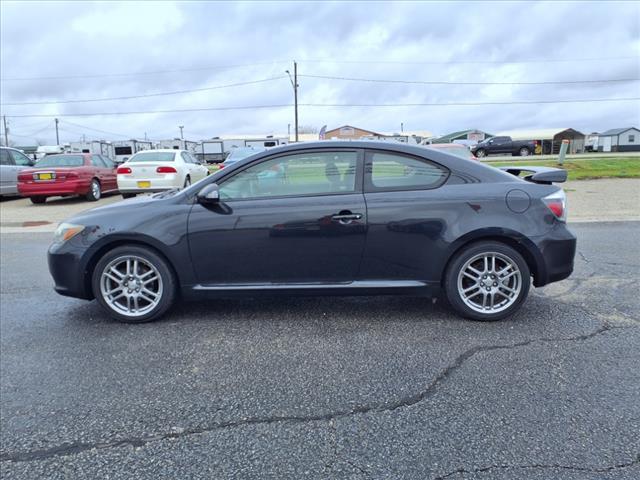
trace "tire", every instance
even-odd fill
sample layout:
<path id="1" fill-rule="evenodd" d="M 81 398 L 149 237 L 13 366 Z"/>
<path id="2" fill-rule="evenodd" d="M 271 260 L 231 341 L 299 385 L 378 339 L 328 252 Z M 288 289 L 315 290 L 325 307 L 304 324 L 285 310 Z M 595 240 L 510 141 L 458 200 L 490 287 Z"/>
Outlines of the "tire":
<path id="1" fill-rule="evenodd" d="M 35 197 L 30 197 L 31 202 L 34 204 L 44 204 L 46 201 L 47 197 L 43 196 L 33 196 Z"/>
<path id="2" fill-rule="evenodd" d="M 171 307 L 175 300 L 177 283 L 171 269 L 166 261 L 154 251 L 146 247 L 125 245 L 114 249 L 106 253 L 98 262 L 92 274 L 92 286 L 93 292 L 99 304 L 112 318 L 125 323 L 143 323 L 158 319 Z M 129 261 L 131 275 L 125 276 L 127 261 Z M 137 261 L 137 276 L 133 273 L 134 261 Z M 146 284 L 142 284 L 156 277 L 159 279 Z M 104 275 L 106 271 L 110 272 L 110 278 Z M 107 293 L 117 288 L 114 294 Z M 121 274 L 117 274 L 113 271 L 112 267 Z M 155 294 L 156 298 L 144 290 Z M 137 305 L 138 312 L 134 311 Z"/>
<path id="3" fill-rule="evenodd" d="M 494 241 L 482 241 L 465 247 L 452 259 L 445 273 L 444 284 L 447 299 L 454 310 L 463 317 L 474 320 L 483 321 L 496 321 L 508 317 L 517 311 L 528 294 L 530 286 L 530 270 L 524 258 L 514 249 L 502 243 Z M 511 264 L 511 269 L 502 274 L 505 278 L 501 281 L 497 273 L 506 268 L 507 264 Z M 485 298 L 488 305 L 493 297 L 495 307 L 483 308 Z M 487 263 L 489 268 L 487 272 L 484 261 L 485 255 L 489 258 Z M 496 257 L 494 270 L 490 259 Z M 474 279 L 462 272 L 466 272 L 478 278 Z M 490 289 L 490 293 L 485 293 L 485 289 Z M 491 275 L 498 277 L 492 279 Z M 481 274 L 476 274 L 473 269 Z M 467 293 L 462 292 L 466 289 Z"/>
<path id="4" fill-rule="evenodd" d="M 101 187 L 100 182 L 96 179 L 94 178 L 91 182 L 88 193 L 86 194 L 86 198 L 87 200 L 92 202 L 94 201 L 98 201 L 101 197 Z"/>
<path id="5" fill-rule="evenodd" d="M 475 156 L 478 158 L 482 158 L 486 157 L 486 153 L 484 149 L 479 149 L 475 152 Z"/>
<path id="6" fill-rule="evenodd" d="M 131 198 L 136 197 L 137 194 L 135 193 L 122 193 L 122 197 L 123 199 L 127 199 Z"/>
<path id="7" fill-rule="evenodd" d="M 530 149 L 526 147 L 521 147 L 519 151 L 519 156 L 529 156 L 531 152 L 530 153 Z"/>
<path id="8" fill-rule="evenodd" d="M 188 174 L 185 178 L 185 183 L 184 181 L 183 189 L 188 188 L 191 184 L 191 180 L 189 175 Z"/>

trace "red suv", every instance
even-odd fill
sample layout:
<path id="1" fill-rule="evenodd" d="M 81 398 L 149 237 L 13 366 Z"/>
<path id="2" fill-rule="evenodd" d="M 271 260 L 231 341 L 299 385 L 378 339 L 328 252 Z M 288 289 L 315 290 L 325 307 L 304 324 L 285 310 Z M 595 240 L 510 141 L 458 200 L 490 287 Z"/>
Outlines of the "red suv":
<path id="1" fill-rule="evenodd" d="M 37 162 L 33 168 L 23 170 L 18 176 L 18 191 L 21 196 L 30 197 L 31 201 L 36 204 L 44 203 L 49 196 L 69 196 L 76 195 L 85 196 L 88 201 L 96 201 L 100 199 L 103 192 L 117 191 L 117 185 L 116 166 L 111 160 L 101 155 L 100 154 L 63 154 L 49 155 Z"/>

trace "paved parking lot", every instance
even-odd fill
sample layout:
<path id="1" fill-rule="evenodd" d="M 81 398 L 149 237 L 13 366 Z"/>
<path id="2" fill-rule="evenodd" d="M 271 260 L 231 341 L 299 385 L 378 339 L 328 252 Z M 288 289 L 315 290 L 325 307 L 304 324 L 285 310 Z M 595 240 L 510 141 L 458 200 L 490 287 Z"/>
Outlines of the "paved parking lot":
<path id="1" fill-rule="evenodd" d="M 640 479 L 640 303 L 638 296 L 640 265 L 640 222 L 574 224 L 580 242 L 575 273 L 570 279 L 533 292 L 521 311 L 510 321 L 486 324 L 457 319 L 443 306 L 424 299 L 391 297 L 235 300 L 180 305 L 161 322 L 127 326 L 110 321 L 95 304 L 53 294 L 44 256 L 51 234 L 2 234 L 0 282 L 0 414 L 1 418 L 0 469 L 3 478 L 375 478 L 472 479 Z"/>

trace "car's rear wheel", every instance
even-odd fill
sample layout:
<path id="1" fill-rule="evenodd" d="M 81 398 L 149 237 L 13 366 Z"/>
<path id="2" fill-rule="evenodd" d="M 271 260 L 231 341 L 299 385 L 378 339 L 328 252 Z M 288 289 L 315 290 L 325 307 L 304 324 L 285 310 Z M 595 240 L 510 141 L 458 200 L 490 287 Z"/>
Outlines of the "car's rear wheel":
<path id="1" fill-rule="evenodd" d="M 522 147 L 519 151 L 519 155 L 522 156 L 528 156 L 530 155 L 530 151 L 528 148 L 524 147 Z"/>
<path id="2" fill-rule="evenodd" d="M 122 193 L 123 200 L 124 199 L 132 198 L 136 196 L 136 193 Z"/>
<path id="3" fill-rule="evenodd" d="M 485 150 L 481 149 L 479 149 L 475 152 L 475 156 L 478 158 L 482 158 L 486 156 L 486 154 Z"/>
<path id="4" fill-rule="evenodd" d="M 34 204 L 42 204 L 46 202 L 47 197 L 43 196 L 33 196 L 35 197 L 30 197 L 31 202 Z"/>
<path id="5" fill-rule="evenodd" d="M 516 250 L 502 243 L 491 241 L 486 241 L 470 245 L 457 254 L 448 267 L 444 280 L 446 294 L 450 304 L 458 313 L 467 318 L 484 321 L 500 320 L 511 315 L 518 310 L 528 294 L 530 283 L 530 271 L 526 262 Z"/>
<path id="6" fill-rule="evenodd" d="M 176 282 L 169 266 L 163 258 L 151 249 L 138 246 L 122 246 L 114 249 L 103 256 L 98 262 L 93 272 L 92 285 L 94 294 L 99 303 L 111 316 L 119 321 L 129 323 L 140 323 L 154 320 L 161 316 L 170 308 L 174 301 L 176 293 Z"/>
<path id="7" fill-rule="evenodd" d="M 100 199 L 101 197 L 101 187 L 100 183 L 97 179 L 93 179 L 91 182 L 88 193 L 86 195 L 86 199 L 89 201 L 96 201 Z"/>
<path id="8" fill-rule="evenodd" d="M 184 183 L 183 188 L 188 188 L 191 184 L 191 179 L 189 175 L 187 175 Z"/>

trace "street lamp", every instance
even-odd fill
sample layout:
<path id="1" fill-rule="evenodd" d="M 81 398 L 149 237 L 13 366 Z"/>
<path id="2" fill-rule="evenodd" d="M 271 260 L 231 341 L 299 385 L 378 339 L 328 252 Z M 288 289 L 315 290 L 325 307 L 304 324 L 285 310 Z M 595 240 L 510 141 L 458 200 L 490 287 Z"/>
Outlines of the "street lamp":
<path id="1" fill-rule="evenodd" d="M 299 141 L 298 124 L 298 88 L 299 86 L 297 82 L 297 64 L 294 60 L 294 73 L 292 78 L 290 71 L 288 70 L 285 71 L 288 75 L 292 86 L 294 91 L 294 100 L 295 122 L 294 126 L 295 130 L 295 141 L 297 142 Z"/>
<path id="2" fill-rule="evenodd" d="M 178 127 L 180 130 L 180 135 L 182 140 L 184 139 L 183 134 L 183 130 L 184 126 L 180 126 Z"/>

